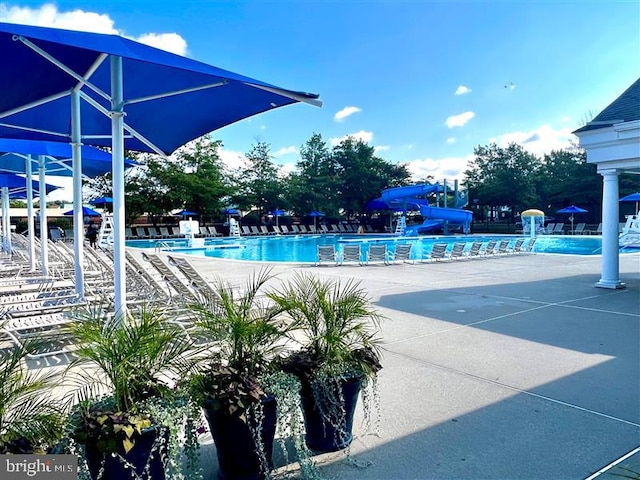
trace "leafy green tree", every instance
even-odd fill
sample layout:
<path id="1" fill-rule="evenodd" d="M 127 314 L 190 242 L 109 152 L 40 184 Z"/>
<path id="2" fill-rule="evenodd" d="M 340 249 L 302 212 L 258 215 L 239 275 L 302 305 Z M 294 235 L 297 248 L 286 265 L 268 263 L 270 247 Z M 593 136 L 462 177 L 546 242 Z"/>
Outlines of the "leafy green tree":
<path id="1" fill-rule="evenodd" d="M 235 181 L 238 186 L 237 191 L 231 195 L 231 201 L 243 210 L 258 209 L 258 219 L 267 212 L 276 208 L 288 208 L 284 194 L 286 190 L 280 177 L 280 171 L 278 166 L 274 164 L 270 149 L 270 145 L 262 141 L 257 141 L 245 156 L 245 164 L 235 174 Z"/>
<path id="2" fill-rule="evenodd" d="M 212 139 L 208 136 L 203 136 L 180 148 L 169 158 L 148 154 L 144 155 L 127 152 L 126 156 L 138 161 L 140 165 L 126 170 L 125 175 L 126 216 L 129 223 L 142 214 L 148 214 L 153 223 L 173 209 L 183 208 L 195 211 L 205 220 L 219 217 L 223 206 L 222 200 L 231 192 L 219 154 L 220 141 Z M 111 172 L 90 181 L 91 196 L 111 195 L 112 187 Z"/>
<path id="3" fill-rule="evenodd" d="M 536 181 L 537 190 L 541 196 L 543 209 L 547 209 L 550 213 L 569 205 L 574 204 L 587 209 L 592 213 L 599 212 L 602 199 L 602 177 L 598 175 L 596 165 L 587 163 L 585 151 L 576 148 L 556 150 L 544 155 L 541 167 L 538 173 Z"/>
<path id="4" fill-rule="evenodd" d="M 154 160 L 149 163 L 149 175 L 158 181 L 159 187 L 164 191 L 166 198 L 159 201 L 163 207 L 170 202 L 170 208 L 184 208 L 198 213 L 203 220 L 218 218 L 224 206 L 223 199 L 230 194 L 230 189 L 224 175 L 224 169 L 219 154 L 222 141 L 212 139 L 208 136 L 203 136 L 182 147 L 173 154 L 171 160 Z"/>
<path id="5" fill-rule="evenodd" d="M 504 206 L 510 207 L 512 218 L 521 210 L 535 206 L 539 203 L 539 198 L 536 192 L 536 174 L 540 167 L 540 162 L 539 158 L 528 152 L 520 145 L 512 143 L 506 148 L 498 147 L 495 143 L 488 146 L 479 146 L 474 149 L 475 158 L 470 162 L 469 167 L 464 173 L 465 178 L 463 183 L 468 188 L 470 198 L 479 199 L 480 205 L 486 205 L 492 208 Z"/>
<path id="6" fill-rule="evenodd" d="M 374 148 L 362 141 L 349 137 L 333 148 L 332 155 L 333 161 L 337 166 L 337 174 L 340 180 L 340 185 L 338 190 L 341 206 L 347 216 L 365 211 L 366 203 L 373 198 L 378 197 L 384 188 L 409 184 L 410 174 L 405 164 L 395 165 L 376 156 Z"/>
<path id="7" fill-rule="evenodd" d="M 338 174 L 338 167 L 326 143 L 320 134 L 314 133 L 310 139 L 300 148 L 300 160 L 296 165 L 297 171 L 291 173 L 287 181 L 289 203 L 297 215 L 304 215 L 313 210 L 321 211 L 329 215 L 337 215 L 339 208 L 339 190 L 340 180 Z"/>

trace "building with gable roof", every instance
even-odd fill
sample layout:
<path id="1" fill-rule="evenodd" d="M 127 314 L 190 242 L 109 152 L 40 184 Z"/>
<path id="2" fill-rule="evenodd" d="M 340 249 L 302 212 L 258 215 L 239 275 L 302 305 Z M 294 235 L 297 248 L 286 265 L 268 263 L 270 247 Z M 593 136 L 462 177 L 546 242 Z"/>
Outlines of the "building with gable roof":
<path id="1" fill-rule="evenodd" d="M 602 256 L 601 279 L 596 283 L 597 287 L 616 289 L 626 287 L 620 280 L 619 271 L 619 174 L 624 173 L 640 174 L 640 78 L 591 121 L 573 133 L 578 137 L 580 146 L 585 149 L 588 163 L 596 163 L 598 172 L 603 178 L 602 221 Z"/>

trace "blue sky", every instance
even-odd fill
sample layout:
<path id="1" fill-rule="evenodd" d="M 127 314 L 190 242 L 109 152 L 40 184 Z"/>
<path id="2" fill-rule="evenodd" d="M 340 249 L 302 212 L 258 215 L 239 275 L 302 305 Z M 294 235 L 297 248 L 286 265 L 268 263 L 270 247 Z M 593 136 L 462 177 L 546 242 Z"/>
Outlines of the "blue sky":
<path id="1" fill-rule="evenodd" d="M 240 158 L 258 139 L 269 143 L 276 162 L 289 171 L 297 161 L 299 148 L 316 132 L 332 145 L 349 134 L 367 141 L 387 161 L 406 163 L 417 180 L 431 174 L 438 180 L 460 178 L 476 145 L 518 143 L 537 154 L 567 146 L 574 138 L 570 133 L 605 107 L 640 76 L 640 2 L 635 1 L 348 1 L 205 1 L 75 0 L 50 3 L 32 1 L 0 2 L 0 21 L 51 26 L 119 34 L 283 87 L 319 93 L 324 103 L 322 108 L 296 104 L 248 119 L 214 132 L 213 137 L 224 142 L 223 158 L 230 166 L 240 165 Z"/>

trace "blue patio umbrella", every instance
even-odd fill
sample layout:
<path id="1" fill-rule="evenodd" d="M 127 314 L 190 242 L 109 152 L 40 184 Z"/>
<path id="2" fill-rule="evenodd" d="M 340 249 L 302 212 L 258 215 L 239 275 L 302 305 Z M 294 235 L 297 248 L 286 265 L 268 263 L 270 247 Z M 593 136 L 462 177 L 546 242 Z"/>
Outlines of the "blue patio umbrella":
<path id="1" fill-rule="evenodd" d="M 285 89 L 117 36 L 4 23 L 0 23 L 0 61 L 4 68 L 0 80 L 0 137 L 65 141 L 74 145 L 74 158 L 80 158 L 80 142 L 111 147 L 113 159 L 114 237 L 114 308 L 119 315 L 126 309 L 124 212 L 124 148 L 167 155 L 187 142 L 219 128 L 256 114 L 298 102 L 320 105 L 318 95 Z"/>
<path id="2" fill-rule="evenodd" d="M 96 205 L 100 205 L 109 203 L 113 203 L 113 199 L 114 198 L 106 196 L 108 197 L 100 197 L 90 200 L 89 204 Z"/>
<path id="3" fill-rule="evenodd" d="M 621 198 L 620 197 L 620 201 L 631 202 L 636 202 L 636 207 L 635 209 L 636 213 L 639 212 L 638 205 L 639 207 L 640 197 L 640 192 L 636 192 L 625 196 Z"/>
<path id="4" fill-rule="evenodd" d="M 588 210 L 578 207 L 574 205 L 569 206 L 556 211 L 558 212 L 556 213 L 568 213 L 572 215 L 569 218 L 571 222 L 571 228 L 572 234 L 574 231 L 574 214 L 579 213 L 584 213 L 588 212 Z"/>
<path id="5" fill-rule="evenodd" d="M 319 217 L 323 217 L 326 215 L 322 212 L 318 212 L 320 211 L 312 210 L 308 215 L 314 218 L 314 229 L 316 226 L 318 216 Z"/>
<path id="6" fill-rule="evenodd" d="M 227 223 L 230 223 L 230 217 L 233 215 L 240 215 L 241 212 L 237 209 L 232 207 L 226 207 L 222 212 L 223 214 L 227 216 Z"/>
<path id="7" fill-rule="evenodd" d="M 197 215 L 197 213 L 192 211 L 186 210 L 182 210 L 178 212 L 173 215 L 185 217 L 189 216 L 193 216 Z"/>
<path id="8" fill-rule="evenodd" d="M 85 217 L 100 217 L 101 213 L 88 207 L 84 206 L 82 208 L 82 216 Z M 74 215 L 74 210 L 70 210 L 68 211 L 63 213 L 63 215 L 68 216 Z"/>
<path id="9" fill-rule="evenodd" d="M 275 209 L 271 211 L 268 214 L 275 217 L 276 221 L 276 226 L 280 225 L 278 220 L 279 216 L 283 216 L 285 213 L 285 211 L 281 209 Z"/>

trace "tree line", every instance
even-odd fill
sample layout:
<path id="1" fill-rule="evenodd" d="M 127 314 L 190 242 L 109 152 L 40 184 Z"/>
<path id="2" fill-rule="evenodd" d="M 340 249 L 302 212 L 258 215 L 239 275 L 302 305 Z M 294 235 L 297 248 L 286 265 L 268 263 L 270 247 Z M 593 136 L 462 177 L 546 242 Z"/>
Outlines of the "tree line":
<path id="1" fill-rule="evenodd" d="M 379 196 L 382 189 L 416 183 L 405 164 L 396 164 L 379 157 L 372 146 L 350 137 L 331 147 L 320 134 L 315 133 L 300 147 L 299 158 L 292 172 L 286 172 L 276 163 L 269 144 L 263 141 L 256 141 L 245 154 L 239 168 L 229 169 L 220 157 L 221 141 L 204 136 L 179 149 L 168 159 L 156 155 L 127 152 L 127 156 L 136 160 L 141 165 L 127 169 L 125 176 L 126 214 L 129 223 L 141 215 L 148 214 L 154 223 L 176 208 L 195 211 L 203 222 L 224 221 L 223 208 L 233 206 L 255 217 L 250 222 L 258 222 L 273 209 L 283 209 L 301 218 L 314 210 L 323 212 L 330 218 L 343 218 L 371 214 L 366 209 L 367 202 Z M 480 221 L 498 211 L 514 220 L 521 211 L 530 208 L 538 208 L 552 215 L 559 209 L 571 204 L 587 209 L 594 220 L 601 218 L 602 177 L 597 174 L 595 165 L 586 163 L 586 152 L 576 147 L 554 151 L 539 157 L 529 152 L 520 145 L 513 143 L 504 148 L 496 145 L 477 146 L 461 183 L 461 187 L 468 190 L 469 208 L 474 211 L 475 221 Z M 87 186 L 93 196 L 111 195 L 110 173 L 89 181 Z M 622 174 L 620 178 L 620 195 L 639 190 L 639 176 Z"/>

